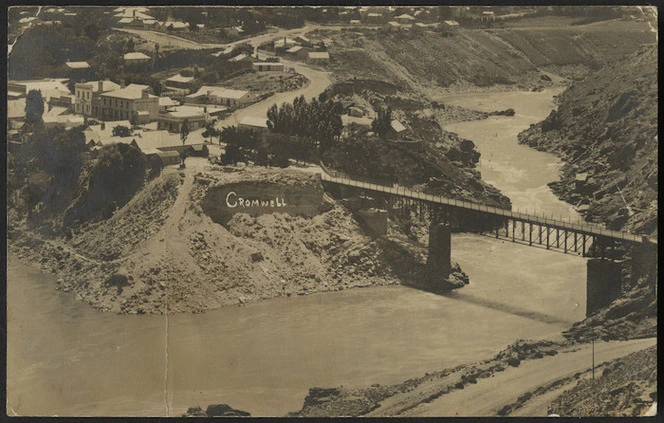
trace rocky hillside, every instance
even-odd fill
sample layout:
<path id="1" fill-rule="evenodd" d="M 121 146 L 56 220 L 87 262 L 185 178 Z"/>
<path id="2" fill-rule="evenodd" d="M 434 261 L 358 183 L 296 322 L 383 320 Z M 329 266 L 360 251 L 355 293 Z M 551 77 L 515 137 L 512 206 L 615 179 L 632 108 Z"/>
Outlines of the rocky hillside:
<path id="1" fill-rule="evenodd" d="M 257 167 L 241 169 L 214 167 L 204 171 L 167 169 L 107 219 L 74 227 L 67 236 L 46 236 L 38 234 L 15 221 L 9 228 L 9 252 L 58 275 L 58 289 L 74 293 L 97 309 L 126 314 L 194 312 L 274 298 L 367 286 L 408 283 L 412 280 L 421 280 L 426 262 L 426 245 L 414 248 L 395 223 L 390 224 L 387 237 L 374 238 L 365 231 L 347 208 L 324 194 L 318 175 L 294 170 L 273 170 Z M 301 201 L 306 205 L 308 216 L 277 212 L 257 215 L 240 211 L 222 222 L 215 223 L 219 218 L 203 206 L 208 192 L 231 187 L 238 193 L 270 185 L 294 194 L 288 198 L 297 198 L 294 187 L 316 199 L 313 211 L 308 197 Z"/>
<path id="2" fill-rule="evenodd" d="M 537 27 L 528 27 L 525 20 L 522 28 L 488 29 L 473 29 L 461 28 L 450 33 L 426 32 L 404 32 L 388 33 L 378 30 L 330 32 L 314 31 L 310 38 L 332 37 L 333 42 L 330 49 L 332 71 L 338 80 L 365 79 L 395 83 L 401 90 L 426 91 L 440 87 L 464 88 L 503 85 L 519 88 L 530 88 L 550 83 L 541 71 L 549 71 L 563 75 L 582 74 L 623 57 L 645 43 L 655 43 L 655 37 L 645 24 L 636 26 L 633 22 L 613 21 L 590 25 Z"/>
<path id="3" fill-rule="evenodd" d="M 579 417 L 594 416 L 598 417 L 603 416 L 635 417 L 643 415 L 657 397 L 657 347 L 652 347 L 616 360 L 605 365 L 600 377 L 595 380 L 589 379 L 581 380 L 575 387 L 566 391 L 552 403 L 549 409 L 551 413 L 555 413 L 562 417 L 571 416 Z"/>
<path id="4" fill-rule="evenodd" d="M 656 46 L 645 46 L 625 60 L 611 64 L 582 81 L 574 84 L 560 96 L 558 109 L 553 111 L 547 119 L 520 134 L 519 141 L 538 149 L 556 153 L 565 161 L 560 182 L 551 184 L 555 193 L 578 208 L 589 221 L 603 222 L 611 229 L 622 229 L 657 237 L 658 140 L 657 51 Z"/>

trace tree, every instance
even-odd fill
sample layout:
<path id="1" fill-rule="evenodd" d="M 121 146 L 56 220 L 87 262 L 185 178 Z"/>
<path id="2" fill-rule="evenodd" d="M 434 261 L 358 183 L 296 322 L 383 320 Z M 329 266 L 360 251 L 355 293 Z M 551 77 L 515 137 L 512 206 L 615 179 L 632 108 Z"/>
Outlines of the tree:
<path id="1" fill-rule="evenodd" d="M 98 25 L 94 22 L 89 24 L 84 27 L 84 31 L 87 37 L 92 39 L 96 41 L 99 37 L 101 34 L 101 30 Z"/>
<path id="2" fill-rule="evenodd" d="M 182 152 L 181 153 L 182 165 L 183 167 L 185 162 L 186 156 L 186 152 L 184 148 L 186 140 L 190 132 L 189 123 L 188 119 L 184 119 L 184 120 L 181 127 L 180 136 L 182 142 L 183 148 Z"/>
<path id="3" fill-rule="evenodd" d="M 154 65 L 154 69 L 155 71 L 159 70 L 159 51 L 160 47 L 158 43 L 155 43 L 154 50 L 155 48 L 153 61 Z M 155 93 L 155 95 L 159 95 L 160 94 Z"/>
<path id="4" fill-rule="evenodd" d="M 385 139 L 391 127 L 391 123 L 392 119 L 391 114 L 392 112 L 389 106 L 386 108 L 380 108 L 377 112 L 377 116 L 372 123 L 372 129 L 374 133 L 378 134 L 380 138 Z"/>
<path id="5" fill-rule="evenodd" d="M 26 97 L 25 114 L 26 112 L 26 122 L 34 127 L 35 126 L 41 127 L 43 123 L 42 116 L 44 112 L 44 101 L 40 90 L 30 90 Z"/>
<path id="6" fill-rule="evenodd" d="M 131 131 L 128 127 L 120 125 L 113 127 L 112 134 L 112 136 L 123 137 L 127 137 L 131 136 Z"/>
<path id="7" fill-rule="evenodd" d="M 205 138 L 212 138 L 220 136 L 220 131 L 217 130 L 214 125 L 214 122 L 211 122 L 207 124 L 206 125 L 205 129 L 202 135 Z"/>
<path id="8" fill-rule="evenodd" d="M 154 95 L 159 96 L 161 96 L 162 90 L 162 85 L 160 81 L 156 79 L 152 85 L 152 87 Z"/>
<path id="9" fill-rule="evenodd" d="M 190 132 L 189 123 L 188 119 L 184 119 L 184 120 L 181 127 L 180 136 L 183 146 L 184 146 Z"/>

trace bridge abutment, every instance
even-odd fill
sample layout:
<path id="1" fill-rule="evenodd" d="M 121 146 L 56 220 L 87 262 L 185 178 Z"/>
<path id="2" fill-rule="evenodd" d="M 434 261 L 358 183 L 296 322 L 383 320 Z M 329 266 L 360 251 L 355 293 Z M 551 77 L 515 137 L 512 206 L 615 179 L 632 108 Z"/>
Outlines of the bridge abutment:
<path id="1" fill-rule="evenodd" d="M 587 293 L 586 318 L 600 309 L 607 306 L 621 295 L 622 281 L 622 262 L 620 262 L 604 259 L 589 259 L 587 263 Z"/>
<path id="2" fill-rule="evenodd" d="M 426 277 L 428 281 L 433 282 L 443 281 L 448 277 L 451 271 L 451 229 L 450 225 L 441 223 L 433 223 L 430 227 L 428 253 L 426 268 Z"/>

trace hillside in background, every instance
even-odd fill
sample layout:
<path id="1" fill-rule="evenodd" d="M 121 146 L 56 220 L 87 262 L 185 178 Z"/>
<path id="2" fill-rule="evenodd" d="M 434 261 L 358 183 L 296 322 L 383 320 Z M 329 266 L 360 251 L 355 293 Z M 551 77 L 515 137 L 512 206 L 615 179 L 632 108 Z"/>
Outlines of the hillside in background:
<path id="1" fill-rule="evenodd" d="M 584 212 L 587 220 L 606 223 L 610 229 L 623 229 L 656 237 L 657 233 L 658 144 L 657 135 L 658 122 L 657 81 L 657 49 L 653 46 L 641 49 L 624 61 L 613 63 L 583 81 L 574 84 L 559 97 L 560 106 L 548 118 L 520 134 L 520 141 L 533 147 L 558 154 L 565 162 L 561 182 L 552 184 L 555 193 Z"/>
<path id="2" fill-rule="evenodd" d="M 445 33 L 429 31 L 417 33 L 371 31 L 373 30 L 330 32 L 326 35 L 333 39 L 329 52 L 333 60 L 331 67 L 338 80 L 367 79 L 394 83 L 402 90 L 433 89 L 432 83 L 442 87 L 458 88 L 474 86 L 484 87 L 499 84 L 511 85 L 515 88 L 533 88 L 549 82 L 541 72 L 552 72 L 563 76 L 578 77 L 632 53 L 641 45 L 655 42 L 655 36 L 645 25 L 615 20 L 587 25 L 569 26 L 565 25 L 493 29 L 462 29 Z"/>

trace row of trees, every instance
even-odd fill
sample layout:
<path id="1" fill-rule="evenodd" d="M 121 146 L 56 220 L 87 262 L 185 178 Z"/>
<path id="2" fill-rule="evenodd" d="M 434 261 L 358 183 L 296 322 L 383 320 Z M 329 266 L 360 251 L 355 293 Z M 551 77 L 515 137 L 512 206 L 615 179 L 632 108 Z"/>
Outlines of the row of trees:
<path id="1" fill-rule="evenodd" d="M 284 103 L 279 107 L 275 104 L 267 110 L 268 128 L 274 132 L 299 137 L 310 137 L 316 140 L 315 145 L 322 151 L 329 149 L 340 136 L 343 128 L 341 116 L 345 111 L 340 103 L 330 100 L 323 102 L 314 98 L 309 103 L 301 96 L 294 100 L 292 104 Z"/>

